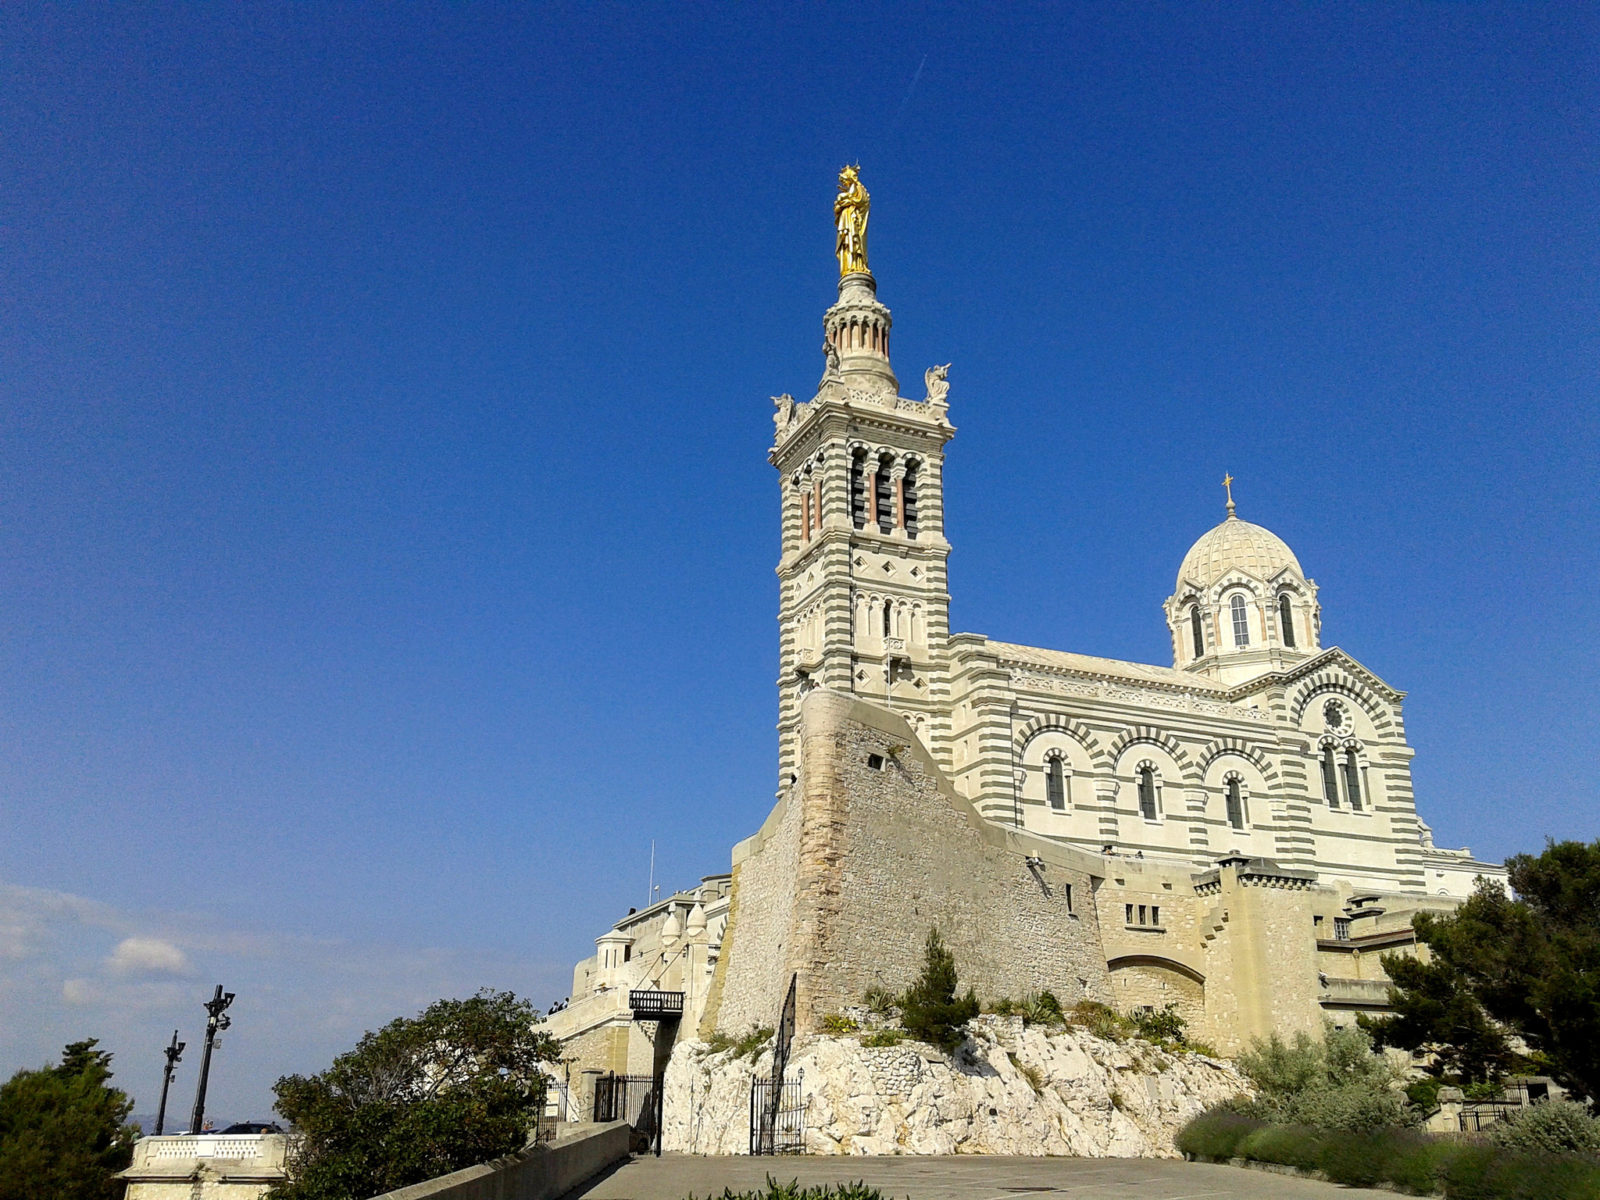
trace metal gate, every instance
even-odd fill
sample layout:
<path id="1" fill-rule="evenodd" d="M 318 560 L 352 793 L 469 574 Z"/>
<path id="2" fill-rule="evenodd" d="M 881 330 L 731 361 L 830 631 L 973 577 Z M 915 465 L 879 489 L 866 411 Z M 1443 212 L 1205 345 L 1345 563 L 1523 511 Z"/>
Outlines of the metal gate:
<path id="1" fill-rule="evenodd" d="M 750 1154 L 755 1155 L 788 1154 L 805 1153 L 805 1106 L 802 1094 L 803 1069 L 794 1078 L 775 1085 L 773 1079 L 756 1077 L 752 1081 L 750 1103 Z"/>
<path id="2" fill-rule="evenodd" d="M 652 1075 L 619 1075 L 612 1073 L 595 1079 L 593 1120 L 597 1122 L 626 1121 L 638 1131 L 654 1132 L 658 1127 L 660 1095 Z"/>

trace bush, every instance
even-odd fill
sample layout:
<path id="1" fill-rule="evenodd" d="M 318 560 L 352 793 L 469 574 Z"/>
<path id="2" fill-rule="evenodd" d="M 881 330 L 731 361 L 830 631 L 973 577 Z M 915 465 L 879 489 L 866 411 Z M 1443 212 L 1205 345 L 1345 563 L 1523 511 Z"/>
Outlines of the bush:
<path id="1" fill-rule="evenodd" d="M 714 1032 L 707 1040 L 708 1053 L 719 1053 L 732 1050 L 735 1058 L 751 1057 L 757 1054 L 773 1036 L 774 1030 L 770 1027 L 753 1027 L 742 1035 L 736 1035 L 721 1031 Z"/>
<path id="2" fill-rule="evenodd" d="M 1458 1148 L 1445 1164 L 1442 1174 L 1445 1196 L 1451 1200 L 1594 1200 L 1600 1197 L 1600 1162 L 1574 1156 L 1543 1156 L 1509 1153 L 1492 1145 L 1471 1145 Z"/>
<path id="3" fill-rule="evenodd" d="M 1243 1138 L 1235 1152 L 1239 1156 L 1258 1161 L 1288 1165 L 1309 1171 L 1317 1169 L 1317 1160 L 1325 1145 L 1325 1136 L 1322 1132 L 1305 1126 L 1287 1125 L 1274 1125 L 1261 1128 Z"/>
<path id="4" fill-rule="evenodd" d="M 1488 1137 L 1496 1145 L 1512 1150 L 1538 1154 L 1590 1153 L 1600 1152 L 1600 1122 L 1590 1115 L 1585 1106 L 1567 1101 L 1546 1101 L 1520 1110 L 1492 1126 Z"/>
<path id="5" fill-rule="evenodd" d="M 903 1028 L 913 1037 L 953 1053 L 965 1039 L 965 1027 L 980 1010 L 974 991 L 969 988 L 965 997 L 956 998 L 958 979 L 953 956 L 945 946 L 936 928 L 931 928 L 925 947 L 925 965 L 922 974 L 907 990 L 901 1000 Z"/>
<path id="6" fill-rule="evenodd" d="M 1131 1026 L 1127 1019 L 1108 1006 L 1096 1001 L 1084 1000 L 1077 1003 L 1068 1015 L 1070 1022 L 1085 1029 L 1093 1035 L 1107 1040 L 1122 1041 L 1128 1036 Z"/>
<path id="7" fill-rule="evenodd" d="M 853 1033 L 860 1029 L 860 1025 L 855 1019 L 843 1014 L 833 1013 L 824 1016 L 821 1023 L 823 1032 L 834 1035 L 843 1035 Z"/>
<path id="8" fill-rule="evenodd" d="M 879 986 L 868 987 L 863 998 L 868 1009 L 876 1016 L 883 1018 L 890 1016 L 897 1005 L 897 998 L 886 989 Z"/>
<path id="9" fill-rule="evenodd" d="M 1418 1118 L 1397 1088 L 1398 1072 L 1385 1058 L 1373 1052 L 1368 1034 L 1358 1029 L 1330 1030 L 1322 1042 L 1301 1031 L 1290 1044 L 1275 1034 L 1238 1057 L 1237 1065 L 1258 1088 L 1257 1098 L 1242 1105 L 1240 1110 L 1269 1123 L 1361 1132 L 1412 1125 Z"/>
<path id="10" fill-rule="evenodd" d="M 1225 1159 L 1235 1157 L 1239 1143 L 1248 1135 L 1263 1127 L 1262 1122 L 1224 1108 L 1215 1108 L 1207 1110 L 1191 1120 L 1179 1131 L 1175 1139 L 1176 1148 L 1183 1153 L 1201 1158 Z"/>
<path id="11" fill-rule="evenodd" d="M 1187 1024 L 1177 1011 L 1175 1004 L 1170 1003 L 1160 1010 L 1139 1010 L 1128 1015 L 1139 1036 L 1153 1042 L 1171 1042 L 1182 1043 L 1187 1029 Z"/>

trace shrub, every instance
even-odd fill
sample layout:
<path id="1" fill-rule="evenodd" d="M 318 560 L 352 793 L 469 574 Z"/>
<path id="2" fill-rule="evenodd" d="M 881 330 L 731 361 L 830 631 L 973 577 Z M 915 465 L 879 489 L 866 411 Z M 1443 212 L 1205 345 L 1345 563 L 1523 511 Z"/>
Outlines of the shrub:
<path id="1" fill-rule="evenodd" d="M 963 1043 L 967 1023 L 978 1014 L 979 1006 L 974 992 L 969 988 L 965 997 L 956 998 L 958 979 L 953 956 L 945 946 L 936 928 L 931 928 L 925 947 L 925 965 L 922 973 L 901 998 L 902 1026 L 913 1037 L 951 1053 Z"/>
<path id="2" fill-rule="evenodd" d="M 889 1017 L 897 1005 L 897 998 L 885 988 L 878 986 L 874 986 L 867 989 L 864 996 L 864 1001 L 867 1007 L 876 1017 Z"/>
<path id="3" fill-rule="evenodd" d="M 1427 1113 L 1438 1107 L 1438 1094 L 1443 1084 L 1441 1080 L 1430 1076 L 1408 1082 L 1405 1089 L 1408 1102 L 1422 1112 Z"/>
<path id="4" fill-rule="evenodd" d="M 1322 1132 L 1305 1126 L 1291 1125 L 1273 1125 L 1260 1128 L 1244 1137 L 1236 1149 L 1236 1155 L 1254 1160 L 1293 1166 L 1308 1171 L 1316 1169 L 1318 1157 L 1325 1144 L 1325 1136 Z"/>
<path id="5" fill-rule="evenodd" d="M 1600 1164 L 1589 1158 L 1574 1156 L 1542 1156 L 1508 1153 L 1492 1145 L 1472 1145 L 1458 1148 L 1446 1163 L 1442 1172 L 1445 1196 L 1452 1200 L 1593 1200 L 1600 1197 Z"/>
<path id="6" fill-rule="evenodd" d="M 1178 1012 L 1175 1004 L 1170 1003 L 1160 1010 L 1137 1010 L 1129 1015 L 1129 1019 L 1140 1037 L 1152 1042 L 1183 1044 L 1188 1025 Z"/>
<path id="7" fill-rule="evenodd" d="M 823 1032 L 834 1035 L 844 1035 L 858 1031 L 861 1027 L 856 1020 L 844 1014 L 833 1013 L 824 1016 L 821 1023 Z"/>
<path id="8" fill-rule="evenodd" d="M 1600 1122 L 1590 1115 L 1585 1106 L 1567 1101 L 1546 1101 L 1517 1111 L 1489 1128 L 1489 1138 L 1494 1144 L 1511 1150 L 1541 1154 L 1586 1153 L 1600 1152 Z"/>
<path id="9" fill-rule="evenodd" d="M 1263 1127 L 1260 1121 L 1224 1108 L 1212 1108 L 1191 1119 L 1178 1133 L 1174 1143 L 1180 1152 L 1197 1157 L 1225 1159 L 1236 1156 L 1238 1145 L 1246 1136 Z"/>
<path id="10" fill-rule="evenodd" d="M 904 1041 L 906 1036 L 903 1031 L 892 1028 L 883 1028 L 862 1036 L 860 1042 L 862 1046 L 872 1048 L 892 1047 L 900 1044 Z"/>
<path id="11" fill-rule="evenodd" d="M 1084 1000 L 1075 1004 L 1068 1017 L 1071 1023 L 1086 1029 L 1089 1033 L 1107 1040 L 1122 1041 L 1128 1035 L 1130 1024 L 1127 1019 L 1108 1006 L 1096 1001 Z"/>
<path id="12" fill-rule="evenodd" d="M 1053 992 L 1046 990 L 1033 995 L 1025 997 L 1020 1007 L 1021 1013 L 1027 1023 L 1060 1025 L 1066 1022 L 1066 1015 L 1059 1000 Z"/>
<path id="13" fill-rule="evenodd" d="M 1360 1029 L 1330 1030 L 1322 1042 L 1301 1031 L 1290 1044 L 1275 1034 L 1238 1057 L 1238 1066 L 1258 1088 L 1258 1098 L 1243 1105 L 1240 1111 L 1272 1123 L 1352 1131 L 1368 1131 L 1414 1124 L 1417 1115 L 1407 1107 L 1404 1095 L 1394 1089 L 1399 1077 L 1395 1067 L 1373 1051 L 1368 1035 Z"/>
<path id="14" fill-rule="evenodd" d="M 774 1032 L 771 1027 L 753 1027 L 743 1034 L 736 1035 L 721 1031 L 714 1031 L 706 1042 L 708 1053 L 719 1053 L 732 1050 L 736 1059 L 752 1056 L 758 1053 L 772 1037 Z"/>

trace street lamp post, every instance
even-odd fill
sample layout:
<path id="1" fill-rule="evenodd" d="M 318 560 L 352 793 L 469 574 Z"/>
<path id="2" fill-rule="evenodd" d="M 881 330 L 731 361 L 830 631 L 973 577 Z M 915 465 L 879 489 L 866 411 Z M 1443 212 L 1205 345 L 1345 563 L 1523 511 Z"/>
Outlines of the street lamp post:
<path id="1" fill-rule="evenodd" d="M 224 993 L 222 985 L 217 984 L 213 998 L 204 1003 L 208 1019 L 195 1103 L 190 1122 L 190 1134 L 199 1134 L 203 1122 L 210 1061 L 216 1034 L 228 1028 L 232 1021 L 223 1013 L 235 999 L 234 993 Z"/>
<path id="2" fill-rule="evenodd" d="M 163 1132 L 168 1093 L 176 1065 L 181 1059 L 181 1055 L 187 1043 L 178 1042 L 178 1032 L 175 1028 L 171 1044 L 164 1049 L 165 1063 L 163 1073 L 163 1083 L 154 1134 L 159 1137 Z"/>

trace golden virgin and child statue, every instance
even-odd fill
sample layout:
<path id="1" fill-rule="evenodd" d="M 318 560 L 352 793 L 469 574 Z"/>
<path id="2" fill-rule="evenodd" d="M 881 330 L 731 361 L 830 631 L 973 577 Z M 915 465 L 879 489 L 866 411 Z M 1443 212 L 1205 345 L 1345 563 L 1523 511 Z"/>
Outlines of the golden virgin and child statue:
<path id="1" fill-rule="evenodd" d="M 854 272 L 870 273 L 867 260 L 867 228 L 870 204 L 870 195 L 859 180 L 859 166 L 844 166 L 839 175 L 839 191 L 834 204 L 836 223 L 836 253 L 839 263 L 841 276 Z"/>

